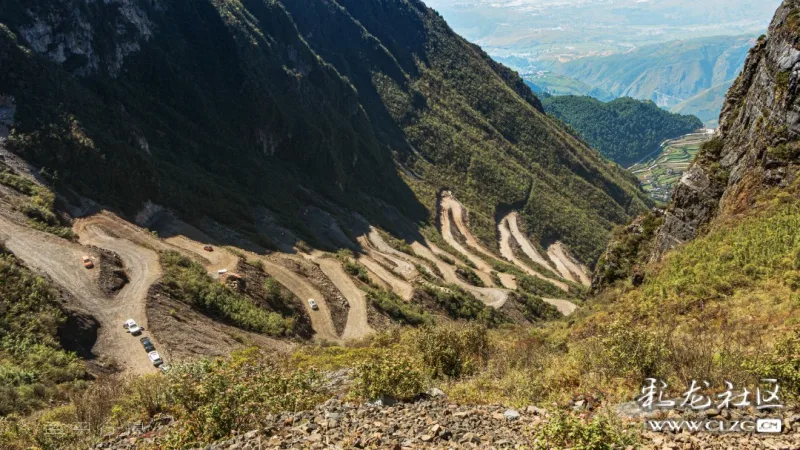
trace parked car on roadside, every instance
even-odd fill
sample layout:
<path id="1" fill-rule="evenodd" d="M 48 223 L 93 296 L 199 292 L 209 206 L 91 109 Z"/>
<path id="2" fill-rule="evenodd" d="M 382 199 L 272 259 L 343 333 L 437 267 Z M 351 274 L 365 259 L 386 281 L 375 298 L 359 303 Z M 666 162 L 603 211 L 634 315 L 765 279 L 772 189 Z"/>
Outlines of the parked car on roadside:
<path id="1" fill-rule="evenodd" d="M 129 319 L 124 323 L 123 327 L 127 330 L 127 332 L 135 336 L 141 334 L 143 330 L 133 319 Z"/>
<path id="2" fill-rule="evenodd" d="M 148 356 L 153 365 L 157 367 L 164 363 L 157 351 L 152 351 L 148 353 Z"/>
<path id="3" fill-rule="evenodd" d="M 84 255 L 82 258 L 82 262 L 83 262 L 85 268 L 90 269 L 94 268 L 94 264 L 92 260 L 89 256 Z"/>
<path id="4" fill-rule="evenodd" d="M 154 351 L 155 347 L 152 343 L 149 337 L 144 337 L 140 339 L 140 341 L 144 348 L 148 353 Z"/>

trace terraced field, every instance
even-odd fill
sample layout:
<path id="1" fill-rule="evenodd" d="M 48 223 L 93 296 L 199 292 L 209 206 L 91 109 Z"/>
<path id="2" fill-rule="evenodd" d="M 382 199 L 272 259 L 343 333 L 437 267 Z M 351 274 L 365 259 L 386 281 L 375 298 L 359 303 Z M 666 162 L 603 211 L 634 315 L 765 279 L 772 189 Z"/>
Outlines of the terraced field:
<path id="1" fill-rule="evenodd" d="M 683 136 L 677 139 L 665 141 L 662 145 L 660 150 L 646 159 L 628 168 L 641 182 L 645 191 L 656 200 L 663 202 L 667 202 L 675 184 L 679 180 L 690 164 L 702 144 L 713 137 L 713 131 L 709 129 Z"/>

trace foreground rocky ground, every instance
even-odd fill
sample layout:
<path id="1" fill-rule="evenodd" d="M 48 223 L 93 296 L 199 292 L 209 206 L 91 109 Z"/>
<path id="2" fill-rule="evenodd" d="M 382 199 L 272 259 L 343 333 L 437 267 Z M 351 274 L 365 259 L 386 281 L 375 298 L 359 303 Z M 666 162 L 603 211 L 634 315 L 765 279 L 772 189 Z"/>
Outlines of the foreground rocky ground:
<path id="1" fill-rule="evenodd" d="M 332 399 L 310 411 L 277 414 L 267 417 L 268 426 L 260 430 L 254 430 L 196 449 L 213 450 L 310 449 L 499 449 L 562 448 L 536 442 L 535 431 L 553 418 L 547 411 L 533 406 L 520 409 L 507 408 L 500 405 L 458 405 L 450 403 L 439 391 L 433 391 L 434 396 L 412 403 L 375 402 L 371 403 L 353 403 Z M 734 433 L 727 435 L 712 433 L 660 433 L 642 430 L 640 444 L 626 447 L 653 450 L 771 449 L 791 450 L 800 448 L 800 412 L 794 409 L 784 414 L 784 432 L 780 434 Z M 95 447 L 99 449 L 125 450 L 157 448 L 173 424 L 169 418 L 162 418 L 144 426 L 129 430 Z"/>

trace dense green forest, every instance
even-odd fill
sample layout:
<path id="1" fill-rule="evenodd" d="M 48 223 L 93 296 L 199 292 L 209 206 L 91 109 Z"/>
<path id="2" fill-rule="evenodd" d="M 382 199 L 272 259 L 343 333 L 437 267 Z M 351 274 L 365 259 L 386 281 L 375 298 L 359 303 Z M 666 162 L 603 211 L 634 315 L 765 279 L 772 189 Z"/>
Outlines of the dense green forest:
<path id="1" fill-rule="evenodd" d="M 584 139 L 606 157 L 624 166 L 631 165 L 659 148 L 664 140 L 678 137 L 703 127 L 703 123 L 694 116 L 674 114 L 660 108 L 650 101 L 642 101 L 629 98 L 621 98 L 605 103 L 588 96 L 554 96 L 545 98 L 543 102 L 546 112 L 570 125 Z"/>

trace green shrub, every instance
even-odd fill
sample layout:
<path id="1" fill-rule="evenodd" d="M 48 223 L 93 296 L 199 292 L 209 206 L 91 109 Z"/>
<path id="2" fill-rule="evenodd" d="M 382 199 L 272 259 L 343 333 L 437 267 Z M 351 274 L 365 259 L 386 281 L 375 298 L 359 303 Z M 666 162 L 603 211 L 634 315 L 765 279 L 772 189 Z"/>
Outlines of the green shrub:
<path id="1" fill-rule="evenodd" d="M 758 359 L 751 360 L 746 363 L 746 367 L 760 379 L 767 378 L 778 379 L 781 395 L 793 400 L 800 400 L 800 333 L 796 332 L 780 339 L 771 352 Z"/>
<path id="2" fill-rule="evenodd" d="M 547 303 L 540 297 L 523 292 L 518 291 L 510 294 L 514 299 L 520 303 L 523 309 L 523 313 L 528 320 L 532 322 L 540 320 L 552 320 L 562 317 L 561 313 L 552 305 Z"/>
<path id="3" fill-rule="evenodd" d="M 164 272 L 162 283 L 166 291 L 172 298 L 193 306 L 208 314 L 219 317 L 241 328 L 274 336 L 287 336 L 294 332 L 294 321 L 290 317 L 284 318 L 280 314 L 260 308 L 249 298 L 217 282 L 210 277 L 203 266 L 173 251 L 168 251 L 161 254 L 161 261 Z"/>
<path id="4" fill-rule="evenodd" d="M 424 377 L 422 372 L 418 367 L 418 362 L 406 355 L 394 355 L 365 362 L 358 366 L 356 370 L 355 381 L 353 390 L 355 394 L 363 398 L 374 399 L 386 396 L 401 400 L 410 400 L 424 391 Z"/>
<path id="5" fill-rule="evenodd" d="M 420 308 L 412 304 L 405 301 L 393 292 L 380 289 L 370 289 L 367 293 L 367 298 L 375 308 L 397 322 L 408 325 L 415 326 L 433 322 L 433 318 L 428 315 Z"/>
<path id="6" fill-rule="evenodd" d="M 44 407 L 53 401 L 64 400 L 69 387 L 86 376 L 85 370 L 82 363 L 75 354 L 64 352 L 56 338 L 56 330 L 67 319 L 60 308 L 59 294 L 45 279 L 34 274 L 19 264 L 12 255 L 3 253 L 0 246 L 0 417 L 13 413 L 26 413 Z"/>
<path id="7" fill-rule="evenodd" d="M 456 274 L 458 275 L 468 283 L 474 286 L 481 287 L 485 287 L 485 285 L 481 278 L 478 276 L 476 272 L 468 267 L 462 266 L 458 266 L 456 270 Z"/>
<path id="8" fill-rule="evenodd" d="M 418 332 L 416 340 L 416 349 L 420 354 L 426 369 L 433 378 L 457 378 L 474 373 L 488 361 L 490 348 L 488 334 L 486 327 L 473 324 L 462 326 L 449 326 L 427 327 Z"/>
<path id="9" fill-rule="evenodd" d="M 438 288 L 431 286 L 423 286 L 423 291 L 432 297 L 439 306 L 443 308 L 449 317 L 456 319 L 461 319 L 474 320 L 487 326 L 496 326 L 507 321 L 505 317 L 495 309 L 485 305 L 471 294 L 462 289 L 456 285 L 448 285 L 443 289 Z"/>
<path id="10" fill-rule="evenodd" d="M 625 426 L 610 414 L 598 414 L 587 420 L 576 417 L 568 413 L 559 411 L 543 425 L 537 428 L 533 436 L 533 448 L 537 450 L 567 449 L 576 450 L 603 450 L 633 446 L 638 443 L 638 435 L 637 430 Z"/>

